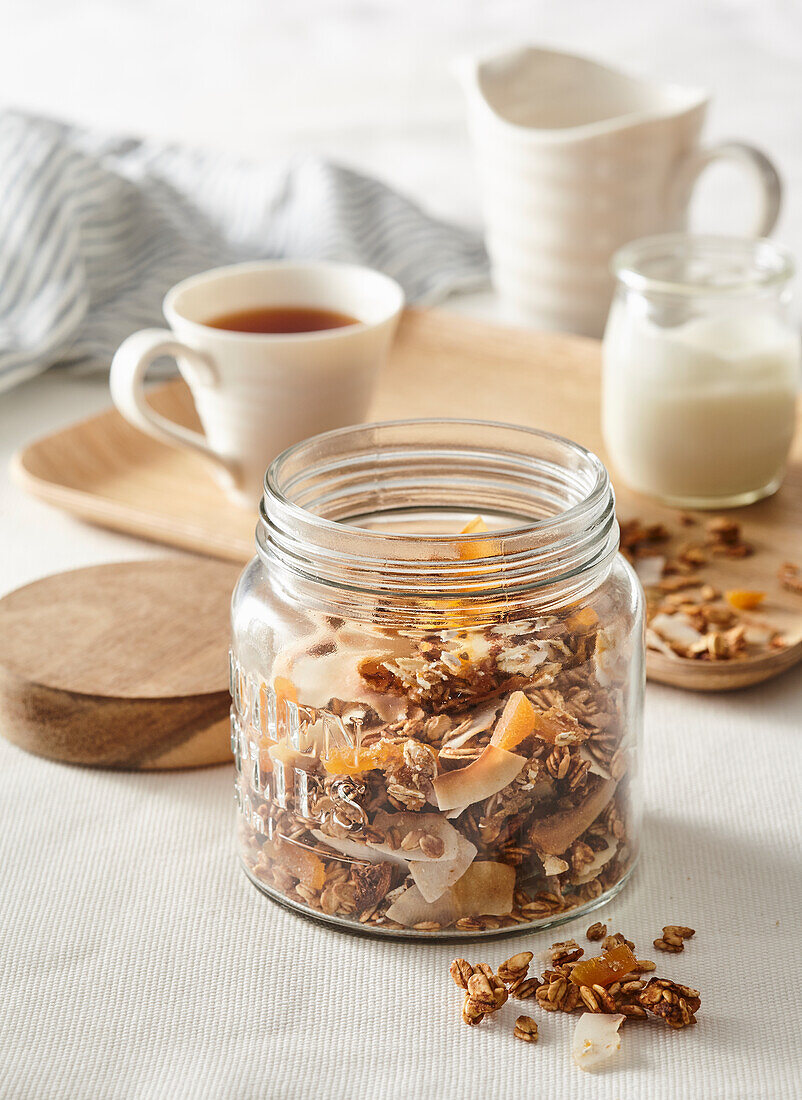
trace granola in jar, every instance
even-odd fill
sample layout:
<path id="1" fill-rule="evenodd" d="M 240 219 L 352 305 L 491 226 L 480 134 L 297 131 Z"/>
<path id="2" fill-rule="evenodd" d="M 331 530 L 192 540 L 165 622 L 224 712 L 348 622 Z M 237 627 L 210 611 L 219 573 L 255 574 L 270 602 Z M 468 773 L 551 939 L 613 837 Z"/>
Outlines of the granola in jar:
<path id="1" fill-rule="evenodd" d="M 562 486 L 578 495 L 574 528 L 539 517 L 518 528 L 479 491 L 484 518 L 465 523 L 466 503 L 447 501 L 456 491 L 443 454 L 443 496 L 438 514 L 399 519 L 400 501 L 369 514 L 361 497 L 359 523 L 320 524 L 315 512 L 305 521 L 268 480 L 260 555 L 244 574 L 234 600 L 232 661 L 232 745 L 236 761 L 242 856 L 250 879 L 271 897 L 332 923 L 398 936 L 469 936 L 555 923 L 600 904 L 623 884 L 636 859 L 639 821 L 637 761 L 642 692 L 642 614 L 638 584 L 619 555 L 609 483 L 599 461 L 571 443 L 518 429 L 444 421 L 450 453 L 466 471 L 481 460 L 483 475 L 502 494 L 511 459 L 506 449 L 488 474 L 486 448 L 511 436 L 525 472 L 536 456 L 550 470 L 565 453 L 588 462 L 587 484 Z M 289 465 L 302 485 L 305 468 L 333 469 L 332 450 L 349 470 L 319 495 L 330 503 L 345 484 L 350 494 L 365 429 L 348 429 L 306 463 Z M 398 456 L 387 477 L 422 462 L 421 425 L 411 424 L 406 452 L 398 443 L 401 425 L 388 425 Z M 480 435 L 476 455 L 464 447 L 467 428 Z M 405 487 L 406 501 L 416 501 L 418 471 Z M 599 499 L 583 518 L 589 484 Z M 279 458 L 273 479 L 292 481 Z M 312 544 L 302 569 L 298 542 Z M 526 490 L 540 500 L 541 480 Z M 433 475 L 423 479 L 431 501 Z"/>

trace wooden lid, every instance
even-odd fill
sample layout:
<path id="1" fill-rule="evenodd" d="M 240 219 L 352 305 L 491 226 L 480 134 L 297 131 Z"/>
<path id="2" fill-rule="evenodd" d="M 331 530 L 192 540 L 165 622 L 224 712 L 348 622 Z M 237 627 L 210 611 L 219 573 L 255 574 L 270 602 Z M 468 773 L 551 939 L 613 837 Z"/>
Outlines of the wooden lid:
<path id="1" fill-rule="evenodd" d="M 205 737 L 202 759 L 192 759 L 192 753 L 178 753 L 178 766 L 159 758 L 176 759 L 175 747 L 193 739 L 193 724 L 207 728 L 213 718 L 218 725 L 227 713 L 229 616 L 231 594 L 240 570 L 236 565 L 210 560 L 186 558 L 95 566 L 50 576 L 8 594 L 0 602 L 0 706 L 10 739 L 35 752 L 77 762 L 143 767 L 179 766 L 230 759 L 225 730 L 216 738 L 216 748 Z M 81 743 L 78 749 L 66 735 L 73 704 Z M 96 753 L 91 745 L 93 723 L 97 727 Z M 125 722 L 135 717 L 137 729 L 125 729 Z"/>

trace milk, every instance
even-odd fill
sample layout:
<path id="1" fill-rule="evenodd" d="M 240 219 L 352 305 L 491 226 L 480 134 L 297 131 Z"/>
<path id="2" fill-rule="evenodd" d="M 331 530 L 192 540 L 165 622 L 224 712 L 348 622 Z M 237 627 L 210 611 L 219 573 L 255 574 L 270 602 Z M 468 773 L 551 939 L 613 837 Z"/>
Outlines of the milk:
<path id="1" fill-rule="evenodd" d="M 801 343 L 797 332 L 748 302 L 723 314 L 700 317 L 672 327 L 659 326 L 644 315 L 634 315 L 617 302 L 613 306 L 603 344 L 603 434 L 613 464 L 632 488 L 674 503 L 711 507 L 746 502 L 777 489 L 790 448 L 795 424 L 795 396 Z"/>

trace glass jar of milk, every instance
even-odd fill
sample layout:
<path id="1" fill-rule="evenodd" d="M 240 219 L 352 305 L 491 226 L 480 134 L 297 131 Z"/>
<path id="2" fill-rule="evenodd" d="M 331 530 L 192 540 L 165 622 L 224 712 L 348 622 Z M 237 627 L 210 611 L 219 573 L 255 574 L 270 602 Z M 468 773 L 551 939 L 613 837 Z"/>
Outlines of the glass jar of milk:
<path id="1" fill-rule="evenodd" d="M 717 508 L 744 505 L 773 493 L 780 486 L 794 431 L 796 393 L 800 356 L 800 335 L 789 309 L 793 261 L 787 252 L 769 240 L 671 234 L 637 240 L 617 252 L 611 264 L 618 283 L 603 342 L 603 434 L 612 463 L 631 488 L 680 507 Z"/>

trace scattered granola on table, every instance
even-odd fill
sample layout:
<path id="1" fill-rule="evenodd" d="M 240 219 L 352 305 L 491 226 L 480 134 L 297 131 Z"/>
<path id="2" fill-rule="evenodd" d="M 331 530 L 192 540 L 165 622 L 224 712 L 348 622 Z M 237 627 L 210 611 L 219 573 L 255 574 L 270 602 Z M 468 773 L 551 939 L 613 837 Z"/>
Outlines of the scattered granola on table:
<path id="1" fill-rule="evenodd" d="M 526 1042 L 537 1042 L 538 1038 L 538 1024 L 528 1016 L 522 1015 L 517 1018 L 514 1030 L 514 1036 Z"/>
<path id="2" fill-rule="evenodd" d="M 672 925 L 663 927 L 662 934 L 660 938 L 655 939 L 653 945 L 659 950 L 671 953 L 679 953 L 684 951 L 684 940 L 693 937 L 695 930 L 689 927 L 683 926 Z"/>
<path id="3" fill-rule="evenodd" d="M 645 524 L 636 519 L 621 522 L 621 548 L 636 570 L 647 595 L 647 647 L 668 656 L 698 661 L 736 660 L 785 647 L 786 643 L 779 630 L 763 617 L 751 614 L 759 609 L 767 595 L 762 591 L 732 588 L 723 593 L 706 581 L 704 575 L 705 566 L 716 558 L 740 559 L 754 554 L 754 547 L 742 538 L 740 525 L 729 517 L 717 516 L 707 521 L 699 538 L 677 542 L 674 533 L 664 524 Z M 780 583 L 788 588 L 784 578 L 794 577 L 786 565 L 780 572 Z M 688 519 L 680 515 L 678 523 L 689 527 Z"/>
<path id="4" fill-rule="evenodd" d="M 310 612 L 307 636 L 279 649 L 268 680 L 260 686 L 248 729 L 250 762 L 241 761 L 239 790 L 243 854 L 250 876 L 267 889 L 320 916 L 359 925 L 376 933 L 484 933 L 563 919 L 617 888 L 637 856 L 637 810 L 632 798 L 639 721 L 633 640 L 619 636 L 615 615 L 620 592 L 601 589 L 587 600 L 536 618 L 512 618 L 480 627 L 456 620 L 445 600 L 441 628 L 422 631 L 351 622 Z M 535 993 L 524 974 L 511 983 L 510 994 L 523 999 Z M 475 996 L 465 1018 L 478 1022 L 480 999 Z"/>
<path id="5" fill-rule="evenodd" d="M 455 959 L 450 966 L 451 977 L 465 996 L 462 1007 L 462 1019 L 468 1026 L 477 1026 L 485 1017 L 501 1009 L 515 985 L 530 981 L 536 993 L 535 1003 L 546 1012 L 582 1013 L 574 1035 L 573 1054 L 575 1063 L 584 1070 L 606 1059 L 620 1047 L 619 1028 L 630 1019 L 646 1020 L 653 1017 L 678 1030 L 695 1024 L 702 998 L 697 990 L 668 978 L 654 977 L 646 981 L 639 976 L 644 968 L 636 957 L 634 944 L 620 932 L 606 939 L 601 955 L 587 958 L 574 940 L 556 942 L 541 957 L 549 960 L 541 978 L 527 978 L 533 952 L 520 952 L 501 963 L 496 973 L 487 962 L 474 965 L 462 958 Z M 538 1026 L 530 1017 L 522 1015 L 517 1018 L 513 1033 L 516 1038 L 530 1042 L 538 1041 Z M 682 942 L 696 933 L 688 926 L 670 925 L 664 927 L 662 936 Z"/>

